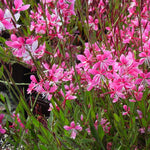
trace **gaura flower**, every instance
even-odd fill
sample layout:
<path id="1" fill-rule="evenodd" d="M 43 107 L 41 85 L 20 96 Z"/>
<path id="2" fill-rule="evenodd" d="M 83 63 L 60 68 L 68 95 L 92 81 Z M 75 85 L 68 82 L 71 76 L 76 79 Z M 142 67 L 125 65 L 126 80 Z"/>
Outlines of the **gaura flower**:
<path id="1" fill-rule="evenodd" d="M 79 125 L 75 125 L 75 122 L 73 120 L 70 124 L 70 126 L 64 126 L 64 129 L 68 131 L 69 130 L 73 131 L 72 132 L 71 134 L 71 138 L 75 139 L 76 138 L 77 130 L 82 131 L 82 127 L 78 124 Z"/>

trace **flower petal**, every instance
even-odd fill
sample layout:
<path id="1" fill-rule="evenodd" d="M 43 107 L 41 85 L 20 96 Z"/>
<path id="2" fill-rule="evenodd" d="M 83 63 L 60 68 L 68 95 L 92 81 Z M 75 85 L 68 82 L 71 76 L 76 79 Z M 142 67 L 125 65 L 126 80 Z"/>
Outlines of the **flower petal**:
<path id="1" fill-rule="evenodd" d="M 76 133 L 77 135 L 76 130 L 72 130 L 71 137 L 71 138 L 75 139 L 76 137 Z"/>
<path id="2" fill-rule="evenodd" d="M 70 130 L 73 129 L 69 126 L 64 126 L 64 129 L 66 130 Z"/>
<path id="3" fill-rule="evenodd" d="M 14 0 L 14 4 L 16 9 L 17 9 L 22 6 L 23 3 L 22 0 Z"/>
<path id="4" fill-rule="evenodd" d="M 28 9 L 30 6 L 29 4 L 22 6 L 19 10 L 19 11 L 23 11 Z"/>

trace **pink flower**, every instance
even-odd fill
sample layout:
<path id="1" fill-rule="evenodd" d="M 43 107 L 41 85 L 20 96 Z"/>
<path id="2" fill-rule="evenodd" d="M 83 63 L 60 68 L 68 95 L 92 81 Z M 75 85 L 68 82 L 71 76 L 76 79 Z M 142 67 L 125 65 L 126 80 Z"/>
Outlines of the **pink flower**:
<path id="1" fill-rule="evenodd" d="M 150 85 L 150 72 L 146 73 L 142 73 L 139 75 L 143 78 L 138 78 L 135 83 L 136 84 L 141 84 L 145 85 L 146 84 Z"/>
<path id="2" fill-rule="evenodd" d="M 141 101 L 142 97 L 143 97 L 143 93 L 144 87 L 143 85 L 140 85 L 136 91 L 135 89 L 134 95 L 137 101 Z"/>
<path id="3" fill-rule="evenodd" d="M 48 111 L 52 111 L 54 108 L 51 102 L 49 105 L 49 107 Z M 57 110 L 59 111 L 60 109 L 56 103 L 54 104 Z"/>
<path id="4" fill-rule="evenodd" d="M 78 60 L 79 60 L 82 62 L 78 64 L 78 67 L 84 67 L 84 70 L 87 71 L 90 67 L 90 65 L 92 65 L 93 56 L 87 48 L 84 52 L 85 56 L 83 55 L 77 55 Z"/>
<path id="5" fill-rule="evenodd" d="M 119 72 L 121 76 L 124 75 L 128 75 L 129 74 L 135 77 L 138 77 L 138 74 L 141 73 L 141 70 L 138 69 L 139 63 L 135 61 L 134 56 L 133 58 L 134 54 L 130 52 L 129 52 L 127 56 L 125 57 L 126 56 L 122 54 L 120 58 L 120 63 L 121 61 L 120 66 L 121 66 L 119 70 Z"/>
<path id="6" fill-rule="evenodd" d="M 64 0 L 58 0 L 57 5 L 57 9 L 58 11 L 63 17 L 67 24 L 68 22 L 69 24 L 69 20 L 71 15 L 75 15 L 74 6 L 75 1 L 73 0 L 66 1 Z"/>
<path id="7" fill-rule="evenodd" d="M 0 32 L 3 30 L 7 29 L 12 30 L 12 29 L 20 27 L 20 25 L 16 24 L 14 24 L 15 22 L 10 11 L 7 9 L 6 8 L 4 12 L 0 7 Z M 20 16 L 19 12 L 18 14 L 17 12 L 15 15 L 14 13 L 15 20 L 18 21 Z"/>
<path id="8" fill-rule="evenodd" d="M 138 118 L 141 119 L 143 118 L 143 114 L 142 111 L 138 110 L 137 109 L 138 117 L 135 118 L 138 119 Z"/>
<path id="9" fill-rule="evenodd" d="M 107 150 L 111 150 L 112 144 L 112 142 L 108 142 L 107 145 Z"/>
<path id="10" fill-rule="evenodd" d="M 98 29 L 98 23 L 99 23 L 98 19 L 93 19 L 93 18 L 90 14 L 89 17 L 88 22 L 91 28 L 92 27 L 96 32 Z"/>
<path id="11" fill-rule="evenodd" d="M 111 84 L 111 81 L 109 85 L 110 85 L 111 94 L 110 97 L 113 98 L 113 103 L 115 103 L 120 99 L 118 98 L 122 98 L 125 99 L 125 95 L 123 93 L 123 85 L 117 84 L 112 82 Z"/>
<path id="12" fill-rule="evenodd" d="M 83 121 L 83 115 L 82 113 L 80 117 L 81 121 Z"/>
<path id="13" fill-rule="evenodd" d="M 149 68 L 150 66 L 150 49 L 149 51 L 147 50 L 146 50 L 142 52 L 138 55 L 143 58 L 140 59 L 140 64 L 141 64 L 145 63 Z"/>
<path id="14" fill-rule="evenodd" d="M 102 69 L 106 71 L 106 69 L 107 71 L 109 66 L 113 66 L 114 61 L 112 60 L 112 56 L 110 52 L 108 51 L 104 51 L 104 54 L 100 54 L 96 55 L 96 59 L 99 61 L 93 65 L 94 70 L 95 69 L 100 68 L 102 71 Z"/>
<path id="15" fill-rule="evenodd" d="M 23 129 L 25 129 L 25 125 L 22 123 L 20 117 L 19 119 L 19 114 L 17 114 L 17 115 L 13 113 L 12 116 L 13 122 L 11 126 L 10 127 L 14 129 L 16 128 L 14 127 L 19 127 Z M 26 129 L 25 132 L 26 134 L 28 131 L 28 129 Z M 19 130 L 20 129 L 16 130 L 19 131 Z M 17 122 L 16 123 L 16 121 L 17 121 Z"/>
<path id="16" fill-rule="evenodd" d="M 94 75 L 92 82 L 92 86 L 96 86 L 96 85 L 100 86 L 102 81 L 106 82 L 105 81 L 105 70 L 102 68 L 103 69 L 99 68 L 98 70 L 94 69 L 89 69 L 89 73 L 93 75 Z"/>
<path id="17" fill-rule="evenodd" d="M 67 91 L 65 95 L 64 94 L 62 90 L 62 88 L 60 92 L 64 99 L 63 103 L 62 104 L 65 109 L 66 100 L 67 101 L 68 100 L 72 100 L 77 98 L 78 97 L 71 95 L 73 94 L 71 90 Z"/>
<path id="18" fill-rule="evenodd" d="M 6 28 L 6 29 L 11 29 L 12 28 L 12 24 L 7 19 L 5 19 L 3 10 L 0 8 L 0 32 L 3 29 L 4 30 Z M 4 28 L 4 27 L 6 27 Z"/>
<path id="19" fill-rule="evenodd" d="M 29 4 L 22 6 L 23 4 L 22 0 L 14 0 L 14 1 L 15 8 L 13 10 L 14 12 L 18 11 L 22 11 L 26 10 L 31 6 Z"/>
<path id="20" fill-rule="evenodd" d="M 18 57 L 22 57 L 26 50 L 25 49 L 25 45 L 24 47 L 25 43 L 25 39 L 21 37 L 17 37 L 15 34 L 11 34 L 11 41 L 7 41 L 5 42 L 8 46 L 12 48 L 13 52 L 14 55 Z"/>
<path id="21" fill-rule="evenodd" d="M 69 130 L 73 131 L 72 132 L 71 134 L 71 138 L 75 139 L 76 138 L 77 130 L 80 131 L 82 131 L 82 127 L 79 125 L 75 125 L 75 122 L 73 120 L 70 124 L 70 126 L 64 126 L 64 129 L 68 131 Z"/>
<path id="22" fill-rule="evenodd" d="M 122 113 L 124 115 L 128 115 L 130 111 L 130 107 L 126 106 L 128 105 L 123 105 L 123 109 L 126 111 Z"/>
<path id="23" fill-rule="evenodd" d="M 40 91 L 42 94 L 43 95 L 49 100 L 51 100 L 52 96 L 52 94 L 56 91 L 58 87 L 56 86 L 57 85 L 52 82 L 45 81 L 47 82 L 43 83 L 43 88 L 44 86 L 43 90 Z"/>
<path id="24" fill-rule="evenodd" d="M 0 123 L 0 133 L 3 134 L 7 131 L 6 130 L 2 128 L 2 125 Z"/>

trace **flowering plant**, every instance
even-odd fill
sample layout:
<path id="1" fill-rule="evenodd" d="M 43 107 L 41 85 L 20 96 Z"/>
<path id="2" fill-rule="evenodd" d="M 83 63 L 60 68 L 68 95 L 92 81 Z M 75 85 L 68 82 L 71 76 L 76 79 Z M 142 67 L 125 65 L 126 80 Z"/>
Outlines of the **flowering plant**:
<path id="1" fill-rule="evenodd" d="M 2 54 L 7 56 L 8 50 L 13 56 L 14 60 L 24 64 L 31 69 L 30 83 L 26 92 L 29 98 L 30 104 L 29 108 L 23 95 L 15 85 L 19 95 L 19 105 L 16 110 L 16 114 L 21 111 L 22 116 L 18 121 L 22 123 L 21 118 L 25 123 L 20 125 L 21 130 L 17 136 L 24 135 L 19 141 L 19 147 L 22 143 L 27 149 L 29 144 L 32 148 L 49 149 L 55 148 L 62 149 L 128 149 L 141 149 L 150 147 L 150 112 L 149 101 L 150 71 L 150 20 L 149 22 L 150 13 L 149 0 L 142 1 L 134 0 L 125 1 L 83 0 L 42 0 L 38 1 L 34 0 L 15 0 L 14 2 L 6 0 L 0 1 L 0 32 L 7 30 L 10 35 L 10 39 L 3 39 L 3 49 Z M 39 97 L 47 101 L 49 109 L 49 114 L 48 118 L 37 110 L 42 110 L 42 104 L 37 102 Z M 23 107 L 27 113 L 27 120 L 24 116 Z M 36 113 L 40 113 L 40 117 Z M 28 132 L 24 131 L 28 128 Z M 27 138 L 31 136 L 30 140 Z M 36 137 L 37 141 L 33 138 Z"/>

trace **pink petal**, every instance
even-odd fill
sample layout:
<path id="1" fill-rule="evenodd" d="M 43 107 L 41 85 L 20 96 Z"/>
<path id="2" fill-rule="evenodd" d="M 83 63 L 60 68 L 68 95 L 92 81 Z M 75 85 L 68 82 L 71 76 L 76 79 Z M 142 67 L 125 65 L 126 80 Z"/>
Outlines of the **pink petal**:
<path id="1" fill-rule="evenodd" d="M 75 128 L 75 122 L 73 120 L 70 124 L 71 127 L 74 128 Z"/>
<path id="2" fill-rule="evenodd" d="M 96 70 L 94 69 L 90 69 L 88 70 L 90 74 L 91 73 L 93 75 L 99 74 L 100 73 Z"/>
<path id="3" fill-rule="evenodd" d="M 85 50 L 84 53 L 85 54 L 88 59 L 90 55 L 90 51 L 89 50 Z"/>
<path id="4" fill-rule="evenodd" d="M 145 52 L 142 52 L 138 55 L 141 57 L 146 57 L 147 56 Z"/>
<path id="5" fill-rule="evenodd" d="M 50 88 L 50 93 L 54 93 L 57 89 L 57 86 L 54 86 Z"/>
<path id="6" fill-rule="evenodd" d="M 42 65 L 46 68 L 45 69 L 49 70 L 49 64 L 45 63 Z"/>
<path id="7" fill-rule="evenodd" d="M 128 113 L 127 112 L 123 112 L 122 115 L 127 115 Z"/>
<path id="8" fill-rule="evenodd" d="M 50 102 L 48 111 L 52 111 L 53 107 L 53 106 Z"/>
<path id="9" fill-rule="evenodd" d="M 23 11 L 28 9 L 30 6 L 29 4 L 22 6 L 19 10 L 19 11 Z"/>
<path id="10" fill-rule="evenodd" d="M 11 34 L 11 40 L 13 41 L 17 41 L 17 36 L 15 34 Z"/>
<path id="11" fill-rule="evenodd" d="M 2 21 L 2 22 L 6 29 L 12 29 L 13 27 L 13 26 L 9 21 L 5 20 Z"/>
<path id="12" fill-rule="evenodd" d="M 7 46 L 11 47 L 12 46 L 12 42 L 11 41 L 7 41 L 5 42 Z"/>
<path id="13" fill-rule="evenodd" d="M 69 126 L 64 126 L 64 129 L 66 130 L 70 130 L 73 129 Z"/>
<path id="14" fill-rule="evenodd" d="M 141 65 L 144 63 L 145 59 L 146 58 L 141 58 L 139 62 L 140 66 Z"/>
<path id="15" fill-rule="evenodd" d="M 2 9 L 0 7 L 0 20 L 3 20 L 4 16 L 4 13 Z"/>
<path id="16" fill-rule="evenodd" d="M 150 78 L 150 73 L 149 71 L 146 75 L 146 78 Z"/>
<path id="17" fill-rule="evenodd" d="M 130 102 L 135 102 L 137 101 L 133 99 L 129 99 Z"/>
<path id="18" fill-rule="evenodd" d="M 119 100 L 116 98 L 114 100 L 113 98 L 113 103 L 115 103 Z"/>
<path id="19" fill-rule="evenodd" d="M 87 91 L 91 91 L 93 87 L 93 84 L 91 83 L 89 83 L 87 87 Z"/>
<path id="20" fill-rule="evenodd" d="M 0 129 L 0 133 L 4 134 L 6 131 L 5 129 Z"/>
<path id="21" fill-rule="evenodd" d="M 19 37 L 18 40 L 19 43 L 24 43 L 25 41 L 26 40 L 22 37 Z"/>
<path id="22" fill-rule="evenodd" d="M 123 108 L 126 112 L 127 110 L 127 105 L 123 105 Z"/>
<path id="23" fill-rule="evenodd" d="M 82 55 L 77 55 L 77 59 L 81 61 L 82 62 L 86 61 L 86 57 Z"/>
<path id="24" fill-rule="evenodd" d="M 71 138 L 75 139 L 76 137 L 76 133 L 77 135 L 76 130 L 72 130 L 71 137 Z"/>
<path id="25" fill-rule="evenodd" d="M 12 47 L 15 48 L 21 48 L 22 46 L 22 44 L 17 41 L 16 41 L 12 43 Z"/>
<path id="26" fill-rule="evenodd" d="M 100 83 L 101 81 L 101 75 L 97 74 L 93 77 L 92 83 L 94 84 L 92 85 L 96 85 Z"/>
<path id="27" fill-rule="evenodd" d="M 147 84 L 150 85 L 150 79 L 146 79 Z"/>
<path id="28" fill-rule="evenodd" d="M 37 83 L 36 77 L 33 75 L 31 75 L 30 78 L 32 81 L 33 82 Z"/>
<path id="29" fill-rule="evenodd" d="M 74 128 L 77 130 L 82 131 L 82 127 L 79 125 L 78 125 Z"/>
<path id="30" fill-rule="evenodd" d="M 50 101 L 52 97 L 51 93 L 50 95 L 49 93 L 47 97 L 49 101 Z"/>
<path id="31" fill-rule="evenodd" d="M 140 84 L 141 83 L 143 79 L 140 79 L 140 78 L 136 80 L 135 83 L 136 84 Z"/>
<path id="32" fill-rule="evenodd" d="M 32 39 L 27 39 L 26 42 L 26 44 L 31 44 L 35 41 Z"/>
<path id="33" fill-rule="evenodd" d="M 144 86 L 142 85 L 141 84 L 138 88 L 138 92 L 140 92 L 144 90 Z"/>
<path id="34" fill-rule="evenodd" d="M 17 9 L 22 6 L 23 3 L 22 0 L 14 0 L 15 9 Z"/>
<path id="35" fill-rule="evenodd" d="M 67 100 L 77 99 L 76 98 L 78 97 L 70 95 L 68 97 L 67 95 Z"/>
<path id="36" fill-rule="evenodd" d="M 7 130 L 3 129 L 1 123 L 0 126 L 0 133 L 4 134 L 6 131 Z"/>
<path id="37" fill-rule="evenodd" d="M 101 62 L 98 62 L 93 65 L 93 69 L 97 69 L 101 64 Z"/>
<path id="38" fill-rule="evenodd" d="M 82 113 L 80 117 L 81 121 L 83 121 L 83 115 Z"/>
<path id="39" fill-rule="evenodd" d="M 30 94 L 33 90 L 35 86 L 35 83 L 31 83 L 30 85 L 29 83 L 29 86 L 27 90 L 27 93 Z"/>
<path id="40" fill-rule="evenodd" d="M 124 55 L 122 54 L 120 57 L 120 61 L 122 64 L 126 64 L 127 62 L 127 61 Z"/>

